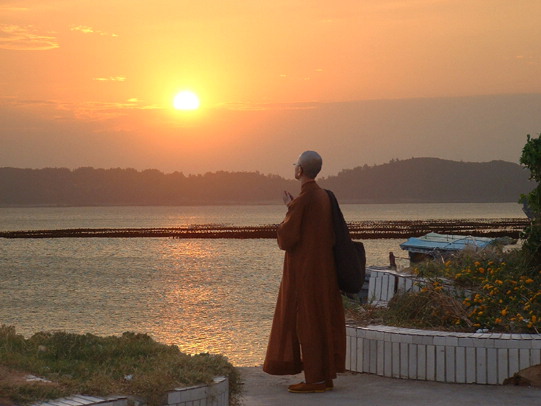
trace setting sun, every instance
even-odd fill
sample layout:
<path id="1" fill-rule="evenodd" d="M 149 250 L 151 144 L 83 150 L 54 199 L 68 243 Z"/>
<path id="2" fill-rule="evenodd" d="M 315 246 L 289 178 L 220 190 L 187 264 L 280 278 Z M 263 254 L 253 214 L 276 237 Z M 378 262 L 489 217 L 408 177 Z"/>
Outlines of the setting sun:
<path id="1" fill-rule="evenodd" d="M 195 110 L 199 108 L 200 102 L 198 96 L 194 92 L 185 90 L 187 91 L 182 91 L 176 95 L 173 101 L 173 105 L 175 109 L 180 110 Z"/>

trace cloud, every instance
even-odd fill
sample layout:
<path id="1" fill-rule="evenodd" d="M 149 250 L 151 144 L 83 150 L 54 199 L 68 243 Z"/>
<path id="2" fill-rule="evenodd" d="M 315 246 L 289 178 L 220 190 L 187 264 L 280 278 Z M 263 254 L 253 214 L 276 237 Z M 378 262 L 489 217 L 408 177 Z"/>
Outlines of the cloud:
<path id="1" fill-rule="evenodd" d="M 535 55 L 524 55 L 520 54 L 522 55 L 517 55 L 513 58 L 517 61 L 525 63 L 529 65 L 538 65 L 539 63 L 539 58 L 534 56 Z"/>
<path id="2" fill-rule="evenodd" d="M 94 34 L 102 36 L 105 36 L 118 37 L 118 35 L 114 33 L 109 33 L 99 30 L 97 30 L 91 27 L 82 25 L 77 25 L 79 26 L 71 26 L 70 29 L 71 31 L 80 32 L 84 34 Z"/>
<path id="3" fill-rule="evenodd" d="M 8 13 L 11 12 L 15 13 L 22 12 L 26 12 L 30 9 L 29 8 L 23 7 L 18 7 L 12 6 L 14 7 L 8 6 L 1 6 L 0 4 L 0 12 L 4 12 Z"/>
<path id="4" fill-rule="evenodd" d="M 5 110 L 32 112 L 36 117 L 40 117 L 63 121 L 68 120 L 75 120 L 78 122 L 101 122 L 125 116 L 138 111 L 159 110 L 158 107 L 142 103 L 138 98 L 131 98 L 123 101 L 115 102 L 101 102 L 91 101 L 79 103 L 67 102 L 62 102 L 57 100 L 37 99 L 20 99 L 13 97 L 4 97 L 0 96 L 0 111 Z"/>
<path id="5" fill-rule="evenodd" d="M 95 78 L 92 80 L 99 81 L 113 81 L 122 82 L 126 81 L 127 78 L 123 76 L 116 76 L 112 77 L 101 77 Z"/>
<path id="6" fill-rule="evenodd" d="M 309 110 L 314 109 L 318 107 L 319 103 L 313 102 L 303 102 L 281 103 L 236 103 L 233 102 L 229 103 L 223 103 L 217 106 L 217 108 L 226 110 L 241 111 L 256 111 L 279 110 Z"/>
<path id="7" fill-rule="evenodd" d="M 44 35 L 37 33 L 33 26 L 22 26 L 16 25 L 0 24 L 0 49 L 27 51 L 40 51 L 60 48 L 56 37 L 48 35 Z"/>

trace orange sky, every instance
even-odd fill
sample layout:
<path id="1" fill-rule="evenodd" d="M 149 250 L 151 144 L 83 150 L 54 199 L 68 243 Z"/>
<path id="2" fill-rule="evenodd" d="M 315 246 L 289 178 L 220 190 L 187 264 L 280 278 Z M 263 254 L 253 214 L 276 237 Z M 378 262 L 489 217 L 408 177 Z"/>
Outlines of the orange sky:
<path id="1" fill-rule="evenodd" d="M 527 133 L 541 133 L 541 2 L 536 0 L 408 0 L 270 1 L 258 0 L 153 0 L 0 0 L 0 166 L 31 167 L 112 167 L 155 168 L 168 172 L 200 173 L 218 170 L 253 170 L 290 176 L 291 164 L 303 149 L 317 149 L 325 157 L 327 176 L 345 168 L 416 156 L 437 156 L 450 159 L 484 161 L 494 159 L 517 161 Z M 192 113 L 173 110 L 172 97 L 182 89 L 191 89 L 200 96 L 202 108 Z"/>

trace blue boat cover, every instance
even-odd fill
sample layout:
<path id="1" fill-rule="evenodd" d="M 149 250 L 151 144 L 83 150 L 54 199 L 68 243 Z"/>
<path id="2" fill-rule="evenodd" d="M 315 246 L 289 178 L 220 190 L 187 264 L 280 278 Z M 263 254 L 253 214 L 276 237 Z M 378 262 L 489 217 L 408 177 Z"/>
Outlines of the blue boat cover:
<path id="1" fill-rule="evenodd" d="M 428 253 L 435 251 L 457 251 L 462 250 L 467 247 L 479 248 L 483 248 L 495 241 L 495 238 L 477 237 L 458 235 L 450 235 L 434 233 L 429 233 L 421 237 L 412 237 L 400 245 L 403 250 L 407 250 L 411 252 Z"/>

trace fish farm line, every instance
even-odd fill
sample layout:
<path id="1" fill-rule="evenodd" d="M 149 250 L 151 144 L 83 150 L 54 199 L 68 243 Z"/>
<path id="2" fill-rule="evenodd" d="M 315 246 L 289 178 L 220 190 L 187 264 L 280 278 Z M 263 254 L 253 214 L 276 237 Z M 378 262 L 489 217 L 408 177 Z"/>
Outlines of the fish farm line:
<path id="1" fill-rule="evenodd" d="M 348 223 L 350 234 L 353 239 L 388 239 L 417 237 L 432 232 L 444 234 L 469 235 L 483 237 L 504 237 L 519 238 L 521 232 L 529 223 L 528 218 L 500 218 L 496 219 L 457 219 L 382 221 L 365 221 Z M 131 238 L 154 237 L 187 238 L 232 238 L 241 239 L 276 238 L 277 225 L 245 226 L 231 226 L 216 224 L 208 224 L 182 227 L 162 228 L 94 228 L 44 230 L 14 231 L 8 231 L 0 232 L 0 238 Z"/>

